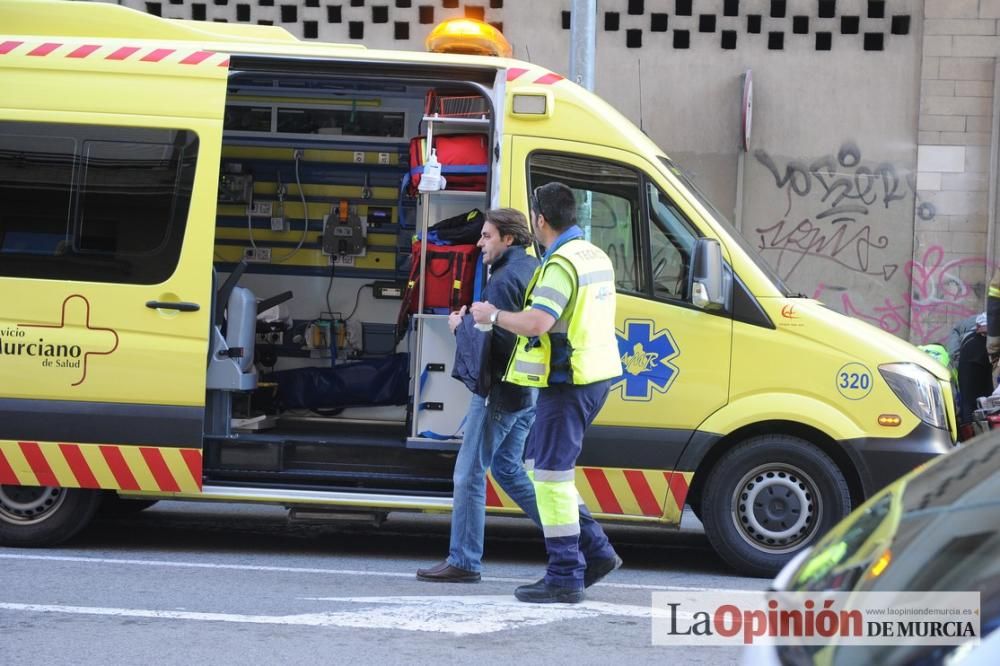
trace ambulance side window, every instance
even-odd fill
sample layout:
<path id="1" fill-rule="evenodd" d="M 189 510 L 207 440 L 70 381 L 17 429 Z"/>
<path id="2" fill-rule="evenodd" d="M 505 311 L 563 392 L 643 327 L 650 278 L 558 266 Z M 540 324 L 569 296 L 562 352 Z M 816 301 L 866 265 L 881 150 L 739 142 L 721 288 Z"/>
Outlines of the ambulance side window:
<path id="1" fill-rule="evenodd" d="M 648 181 L 646 185 L 650 217 L 649 224 L 653 293 L 656 298 L 675 300 L 687 300 L 688 272 L 690 268 L 690 258 L 698 236 L 676 205 L 653 184 Z"/>
<path id="2" fill-rule="evenodd" d="M 2 276 L 142 284 L 156 284 L 168 279 L 178 264 L 190 202 L 198 147 L 197 135 L 187 130 L 16 122 L 0 121 L 0 272 Z"/>
<path id="3" fill-rule="evenodd" d="M 637 250 L 639 222 L 642 213 L 640 179 L 636 172 L 623 166 L 594 158 L 556 154 L 533 153 L 529 159 L 529 182 L 531 190 L 552 181 L 562 182 L 572 189 L 576 198 L 578 223 L 583 230 L 586 238 L 606 252 L 614 265 L 617 290 L 625 292 L 641 293 L 643 288 Z"/>

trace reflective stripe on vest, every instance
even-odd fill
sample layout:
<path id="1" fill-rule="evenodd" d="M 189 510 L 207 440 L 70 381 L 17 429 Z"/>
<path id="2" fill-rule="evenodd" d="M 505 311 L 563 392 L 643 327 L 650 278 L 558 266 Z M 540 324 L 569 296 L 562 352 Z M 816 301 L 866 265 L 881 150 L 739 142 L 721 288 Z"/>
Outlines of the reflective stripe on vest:
<path id="1" fill-rule="evenodd" d="M 565 308 L 569 301 L 568 297 L 557 290 L 550 287 L 538 287 L 533 292 L 533 296 L 540 298 L 544 298 L 555 303 L 561 308 Z"/>
<path id="2" fill-rule="evenodd" d="M 506 381 L 523 386 L 548 387 L 554 344 L 565 345 L 568 350 L 570 383 L 580 385 L 588 384 L 620 376 L 622 371 L 614 325 L 616 298 L 613 267 L 605 252 L 583 239 L 574 239 L 560 246 L 536 272 L 526 292 L 525 310 L 530 307 L 536 284 L 551 261 L 563 267 L 577 280 L 574 291 L 567 302 L 572 309 L 564 314 L 547 333 L 537 338 L 518 337 L 505 377 Z M 551 289 L 541 287 L 543 297 L 555 301 Z M 566 353 L 560 353 L 555 358 L 562 358 Z M 566 352 L 561 348 L 555 351 Z"/>
<path id="3" fill-rule="evenodd" d="M 544 374 L 547 369 L 544 363 L 536 363 L 520 360 L 516 360 L 514 366 L 517 371 L 526 373 L 539 374 Z"/>
<path id="4" fill-rule="evenodd" d="M 588 274 L 580 275 L 579 282 L 580 286 L 584 286 L 601 282 L 610 282 L 613 286 L 614 280 L 614 275 L 613 271 L 595 271 Z"/>

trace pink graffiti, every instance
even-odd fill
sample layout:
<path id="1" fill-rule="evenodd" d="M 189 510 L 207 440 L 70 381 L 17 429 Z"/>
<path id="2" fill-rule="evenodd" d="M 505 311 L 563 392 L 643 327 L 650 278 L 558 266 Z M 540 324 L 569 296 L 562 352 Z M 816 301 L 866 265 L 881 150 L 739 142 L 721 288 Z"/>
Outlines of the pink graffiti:
<path id="1" fill-rule="evenodd" d="M 920 260 L 907 262 L 904 271 L 909 280 L 909 291 L 900 295 L 898 299 L 885 297 L 881 304 L 873 306 L 867 311 L 855 304 L 849 293 L 840 294 L 844 313 L 869 322 L 890 333 L 904 337 L 917 344 L 941 341 L 954 321 L 983 311 L 982 282 L 978 292 L 975 284 L 966 283 L 960 276 L 960 269 L 967 267 L 982 268 L 986 280 L 993 271 L 984 257 L 966 257 L 944 263 L 944 247 L 931 245 Z M 819 299 L 828 286 L 820 283 L 812 297 Z"/>

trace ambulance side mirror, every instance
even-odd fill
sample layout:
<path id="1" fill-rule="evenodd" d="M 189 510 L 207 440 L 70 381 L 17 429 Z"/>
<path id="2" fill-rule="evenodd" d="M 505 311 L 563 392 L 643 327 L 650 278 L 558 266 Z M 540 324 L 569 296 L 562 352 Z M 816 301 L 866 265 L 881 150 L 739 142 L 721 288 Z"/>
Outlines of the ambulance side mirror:
<path id="1" fill-rule="evenodd" d="M 723 309 L 725 305 L 725 296 L 723 286 L 723 264 L 720 244 L 716 239 L 700 238 L 695 245 L 693 257 L 691 276 L 691 291 L 692 303 L 697 307 L 704 310 L 716 310 Z"/>

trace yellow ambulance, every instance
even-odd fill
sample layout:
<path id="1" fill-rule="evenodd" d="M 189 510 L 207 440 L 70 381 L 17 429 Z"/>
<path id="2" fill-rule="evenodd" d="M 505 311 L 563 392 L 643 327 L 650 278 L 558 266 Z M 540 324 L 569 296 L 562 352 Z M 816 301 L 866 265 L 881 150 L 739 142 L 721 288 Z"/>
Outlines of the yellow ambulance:
<path id="1" fill-rule="evenodd" d="M 711 543 L 728 563 L 750 574 L 769 575 L 887 482 L 956 444 L 955 414 L 947 370 L 908 343 L 790 291 L 660 148 L 603 100 L 551 71 L 506 57 L 389 51 L 298 41 L 280 28 L 167 20 L 108 4 L 43 0 L 0 0 L 0 440 L 0 546 L 46 546 L 73 537 L 99 511 L 138 509 L 162 498 L 280 504 L 301 520 L 382 519 L 389 511 L 447 511 L 468 391 L 450 376 L 454 345 L 444 314 L 425 311 L 423 279 L 436 270 L 428 251 L 409 269 L 412 239 L 443 219 L 503 205 L 526 211 L 533 187 L 560 180 L 576 192 L 584 234 L 608 252 L 616 268 L 618 333 L 623 372 L 588 437 L 577 467 L 578 492 L 602 521 L 677 528 L 686 505 L 701 519 Z M 480 161 L 443 170 L 464 188 L 410 194 L 411 148 L 457 135 L 474 136 L 486 147 Z M 480 25 L 476 35 L 437 34 L 441 49 L 488 48 L 501 38 Z M 515 513 L 514 504 L 491 481 L 486 504 L 494 513 Z M 415 315 L 398 317 L 410 275 L 419 283 Z"/>

